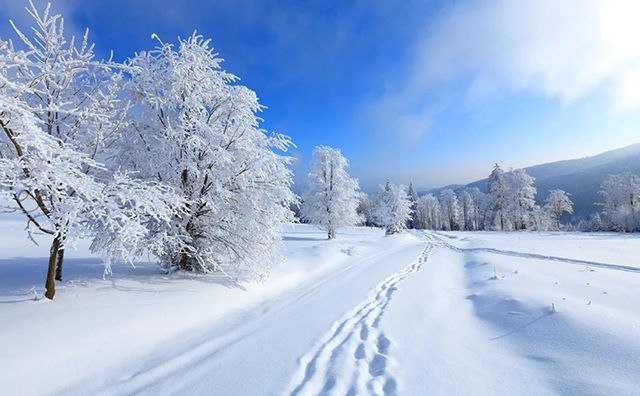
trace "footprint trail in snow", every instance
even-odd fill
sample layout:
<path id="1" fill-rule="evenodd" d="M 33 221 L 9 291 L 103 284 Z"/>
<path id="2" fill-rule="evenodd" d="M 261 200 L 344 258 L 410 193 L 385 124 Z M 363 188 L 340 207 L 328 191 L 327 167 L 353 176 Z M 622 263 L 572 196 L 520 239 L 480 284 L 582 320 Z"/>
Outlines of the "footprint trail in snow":
<path id="1" fill-rule="evenodd" d="M 340 320 L 335 323 L 330 330 L 313 349 L 300 359 L 300 365 L 294 377 L 288 393 L 292 395 L 338 394 L 343 395 L 376 394 L 393 395 L 397 393 L 397 383 L 393 373 L 393 363 L 389 355 L 391 342 L 379 328 L 381 320 L 400 282 L 412 274 L 420 271 L 436 244 L 429 234 L 424 234 L 428 240 L 424 250 L 415 262 L 390 276 L 376 286 L 368 298 Z"/>

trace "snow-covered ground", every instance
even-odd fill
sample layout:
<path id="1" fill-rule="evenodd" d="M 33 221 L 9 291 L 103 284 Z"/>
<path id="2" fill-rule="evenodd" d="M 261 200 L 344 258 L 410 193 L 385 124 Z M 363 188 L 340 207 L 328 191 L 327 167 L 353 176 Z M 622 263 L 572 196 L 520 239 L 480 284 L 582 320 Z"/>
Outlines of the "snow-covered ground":
<path id="1" fill-rule="evenodd" d="M 378 229 L 355 228 L 339 231 L 339 240 L 327 241 L 323 232 L 306 225 L 292 226 L 284 235 L 283 253 L 286 259 L 265 283 L 238 286 L 218 276 L 161 275 L 153 264 L 140 263 L 135 270 L 126 265 L 114 266 L 114 275 L 102 280 L 102 264 L 81 245 L 67 256 L 64 282 L 59 286 L 55 301 L 34 300 L 34 292 L 41 296 L 46 266 L 46 246 L 34 248 L 25 242 L 20 221 L 4 220 L 0 227 L 0 394 L 242 394 L 430 394 L 590 394 L 624 395 L 640 394 L 640 242 L 637 235 L 537 233 L 449 233 L 419 232 L 388 236 Z"/>

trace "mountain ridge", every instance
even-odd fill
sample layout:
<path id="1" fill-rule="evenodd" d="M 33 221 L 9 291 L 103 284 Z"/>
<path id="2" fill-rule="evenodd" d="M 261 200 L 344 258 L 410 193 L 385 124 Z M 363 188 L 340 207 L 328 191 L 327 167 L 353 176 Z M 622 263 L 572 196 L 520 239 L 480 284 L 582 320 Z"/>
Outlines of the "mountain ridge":
<path id="1" fill-rule="evenodd" d="M 640 143 L 630 145 L 591 156 L 550 162 L 523 168 L 527 173 L 535 178 L 535 182 L 538 192 L 535 200 L 541 205 L 552 189 L 561 189 L 569 192 L 574 203 L 574 220 L 587 218 L 599 210 L 597 203 L 601 198 L 598 192 L 602 183 L 608 175 L 629 171 L 640 175 Z M 439 194 L 443 189 L 450 188 L 457 192 L 465 188 L 477 187 L 485 193 L 487 189 L 487 179 L 485 178 L 464 185 L 454 184 L 424 191 L 421 194 L 428 193 Z"/>

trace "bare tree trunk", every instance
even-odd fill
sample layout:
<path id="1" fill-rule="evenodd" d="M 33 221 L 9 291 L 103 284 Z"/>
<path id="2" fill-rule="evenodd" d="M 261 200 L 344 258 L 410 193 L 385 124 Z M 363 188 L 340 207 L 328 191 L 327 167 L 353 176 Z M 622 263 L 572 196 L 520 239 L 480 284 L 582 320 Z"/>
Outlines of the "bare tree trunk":
<path id="1" fill-rule="evenodd" d="M 62 281 L 62 271 L 64 256 L 64 252 L 65 252 L 64 248 L 62 248 L 58 251 L 57 258 L 57 263 L 56 267 L 55 280 L 60 281 Z"/>
<path id="2" fill-rule="evenodd" d="M 189 259 L 189 252 L 187 248 L 183 247 L 180 252 L 180 258 L 178 264 L 178 269 L 186 271 L 192 271 L 194 268 L 192 264 Z M 192 237 L 192 232 L 194 216 L 192 214 L 185 226 L 185 231 Z M 186 183 L 187 177 L 187 172 L 185 169 L 182 174 L 183 182 Z"/>
<path id="3" fill-rule="evenodd" d="M 187 251 L 183 249 L 180 254 L 180 259 L 178 265 L 178 269 L 186 271 L 190 271 L 192 269 L 189 263 Z"/>
<path id="4" fill-rule="evenodd" d="M 335 239 L 336 234 L 334 229 L 330 228 L 328 231 L 328 238 L 329 240 L 334 239 Z"/>
<path id="5" fill-rule="evenodd" d="M 46 291 L 45 293 L 45 297 L 52 300 L 55 294 L 55 276 L 57 260 L 58 253 L 60 246 L 60 238 L 59 233 L 53 240 L 50 253 L 48 268 L 47 276 L 45 286 Z"/>

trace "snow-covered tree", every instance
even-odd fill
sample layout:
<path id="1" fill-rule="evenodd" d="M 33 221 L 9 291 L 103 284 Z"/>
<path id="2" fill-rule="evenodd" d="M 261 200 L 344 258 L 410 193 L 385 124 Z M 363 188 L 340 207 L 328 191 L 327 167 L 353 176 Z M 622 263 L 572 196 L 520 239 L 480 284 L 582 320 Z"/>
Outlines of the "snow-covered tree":
<path id="1" fill-rule="evenodd" d="M 325 146 L 317 146 L 313 152 L 311 170 L 308 176 L 308 188 L 303 197 L 302 218 L 307 221 L 320 226 L 327 231 L 328 239 L 335 239 L 337 229 L 358 224 L 362 220 L 356 211 L 359 203 L 359 191 L 358 182 L 347 173 L 348 161 L 338 149 Z"/>
<path id="2" fill-rule="evenodd" d="M 488 209 L 491 211 L 491 215 L 493 219 L 493 225 L 500 230 L 505 230 L 508 226 L 508 189 L 505 179 L 504 171 L 496 164 L 488 179 L 488 201 L 489 205 Z"/>
<path id="3" fill-rule="evenodd" d="M 410 182 L 408 192 L 409 197 L 411 201 L 411 212 L 412 210 L 411 218 L 408 225 L 409 228 L 414 229 L 419 228 L 419 224 L 417 210 L 417 205 L 419 197 L 414 187 L 412 182 Z"/>
<path id="4" fill-rule="evenodd" d="M 602 183 L 600 193 L 605 198 L 602 204 L 604 221 L 611 230 L 630 232 L 640 230 L 640 177 L 627 171 L 626 173 L 611 175 Z"/>
<path id="5" fill-rule="evenodd" d="M 569 199 L 569 194 L 562 190 L 558 189 L 555 189 L 550 191 L 549 195 L 545 201 L 544 210 L 548 214 L 552 227 L 557 230 L 561 229 L 560 219 L 563 213 L 573 214 L 573 202 Z"/>
<path id="6" fill-rule="evenodd" d="M 93 249 L 104 256 L 108 272 L 110 260 L 128 258 L 140 250 L 145 222 L 162 222 L 173 209 L 159 201 L 167 196 L 167 190 L 148 183 L 131 184 L 127 175 L 112 173 L 104 163 L 109 148 L 124 129 L 122 123 L 127 106 L 117 97 L 120 75 L 114 71 L 115 63 L 95 59 L 93 45 L 88 42 L 88 31 L 80 41 L 65 38 L 62 16 L 51 14 L 49 5 L 40 13 L 31 2 L 29 11 L 34 21 L 33 36 L 29 37 L 15 26 L 20 49 L 11 42 L 0 42 L 0 124 L 2 131 L 0 142 L 0 189 L 7 199 L 9 208 L 26 215 L 28 231 L 50 235 L 52 239 L 47 276 L 45 297 L 52 299 L 55 294 L 55 278 L 61 281 L 65 246 L 78 237 L 95 237 Z M 148 197 L 154 198 L 149 202 L 141 202 Z M 149 208 L 152 203 L 161 206 Z"/>
<path id="7" fill-rule="evenodd" d="M 590 217 L 586 219 L 582 218 L 579 220 L 575 226 L 576 230 L 582 232 L 591 232 L 606 231 L 609 229 L 604 226 L 601 217 L 599 213 L 593 213 Z"/>
<path id="8" fill-rule="evenodd" d="M 477 187 L 464 189 L 460 194 L 460 204 L 462 220 L 461 221 L 461 228 L 465 230 L 477 230 L 481 228 L 482 214 L 482 207 L 484 200 L 484 195 Z"/>
<path id="9" fill-rule="evenodd" d="M 297 199 L 291 190 L 292 174 L 288 166 L 290 158 L 279 153 L 287 150 L 292 141 L 286 136 L 268 133 L 261 128 L 257 113 L 262 109 L 255 92 L 237 83 L 237 77 L 221 69 L 221 60 L 210 46 L 210 42 L 195 33 L 174 45 L 157 40 L 160 44 L 153 50 L 139 53 L 128 62 L 130 76 L 125 83 L 126 93 L 133 105 L 129 121 L 131 126 L 119 154 L 122 166 L 133 171 L 143 180 L 152 180 L 169 186 L 186 200 L 186 214 L 173 217 L 171 225 L 165 232 L 169 235 L 164 249 L 153 251 L 161 258 L 163 267 L 170 271 L 179 270 L 207 272 L 220 271 L 236 278 L 248 279 L 266 275 L 277 256 L 276 251 L 282 226 L 294 219 L 290 206 Z"/>
<path id="10" fill-rule="evenodd" d="M 532 214 L 536 206 L 535 195 L 536 197 L 536 188 L 534 184 L 534 178 L 527 174 L 525 170 L 521 169 L 516 169 L 505 174 L 505 181 L 508 187 L 508 194 L 509 202 L 508 209 L 512 224 L 516 230 L 521 230 L 529 228 Z"/>
<path id="11" fill-rule="evenodd" d="M 374 215 L 377 224 L 385 228 L 387 234 L 392 234 L 397 233 L 405 229 L 411 216 L 411 201 L 408 195 L 405 187 L 401 185 L 397 185 L 387 182 L 385 185 L 380 187 L 375 199 L 374 210 Z"/>
<path id="12" fill-rule="evenodd" d="M 419 198 L 417 208 L 419 224 L 418 228 L 425 229 L 432 229 L 436 230 L 442 228 L 442 218 L 440 205 L 438 199 L 432 194 L 428 193 Z"/>
<path id="13" fill-rule="evenodd" d="M 461 210 L 458 198 L 454 191 L 451 189 L 443 189 L 440 194 L 440 205 L 446 229 L 451 230 L 456 230 L 459 228 L 461 219 Z"/>
<path id="14" fill-rule="evenodd" d="M 364 225 L 369 227 L 377 225 L 375 221 L 374 206 L 374 200 L 365 193 L 363 192 L 359 192 L 357 212 L 361 220 Z"/>
<path id="15" fill-rule="evenodd" d="M 475 187 L 464 190 L 471 194 L 470 208 L 469 210 L 470 214 L 471 228 L 469 229 L 475 230 L 479 230 L 483 229 L 486 222 L 488 200 L 487 199 L 487 194 L 483 193 L 479 188 Z"/>
<path id="16" fill-rule="evenodd" d="M 473 230 L 472 221 L 472 213 L 474 205 L 473 198 L 469 192 L 466 189 L 460 192 L 460 200 L 459 198 L 461 215 L 460 228 L 463 230 Z"/>

